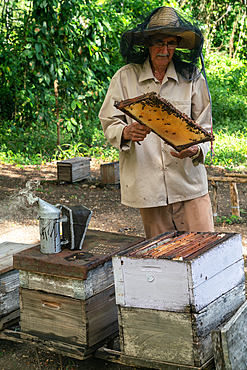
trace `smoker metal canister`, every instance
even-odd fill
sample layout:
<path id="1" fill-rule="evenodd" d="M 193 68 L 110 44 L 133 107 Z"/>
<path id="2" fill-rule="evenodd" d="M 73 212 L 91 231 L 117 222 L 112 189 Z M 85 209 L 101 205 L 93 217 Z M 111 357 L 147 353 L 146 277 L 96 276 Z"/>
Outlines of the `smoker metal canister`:
<path id="1" fill-rule="evenodd" d="M 40 239 L 41 249 L 39 250 L 43 253 L 50 254 L 58 253 L 61 251 L 60 228 L 60 222 L 67 220 L 68 219 L 60 219 L 60 210 L 54 206 L 40 199 L 39 199 L 38 203 L 39 211 L 38 217 L 39 221 Z"/>

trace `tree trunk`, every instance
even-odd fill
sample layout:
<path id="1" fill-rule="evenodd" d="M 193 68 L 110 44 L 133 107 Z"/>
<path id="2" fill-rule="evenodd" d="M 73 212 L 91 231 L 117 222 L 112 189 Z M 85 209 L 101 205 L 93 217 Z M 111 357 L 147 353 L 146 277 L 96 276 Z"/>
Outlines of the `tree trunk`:
<path id="1" fill-rule="evenodd" d="M 229 43 L 229 55 L 231 59 L 233 57 L 234 49 L 234 37 L 236 29 L 238 22 L 238 16 L 237 16 L 234 22 L 231 36 Z"/>
<path id="2" fill-rule="evenodd" d="M 58 79 L 54 80 L 54 86 L 55 104 L 56 108 L 55 113 L 56 117 L 57 133 L 57 147 L 58 153 L 60 150 L 60 128 L 59 113 L 58 96 Z"/>

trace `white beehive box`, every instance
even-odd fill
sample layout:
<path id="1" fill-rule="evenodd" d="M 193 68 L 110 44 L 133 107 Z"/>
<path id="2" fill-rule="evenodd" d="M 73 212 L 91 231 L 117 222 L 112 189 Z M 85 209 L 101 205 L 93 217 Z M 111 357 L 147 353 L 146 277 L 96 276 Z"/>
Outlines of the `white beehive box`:
<path id="1" fill-rule="evenodd" d="M 218 242 L 212 247 L 198 254 L 194 258 L 186 260 L 178 256 L 173 259 L 161 258 L 146 258 L 141 255 L 132 255 L 123 253 L 113 257 L 114 274 L 117 304 L 126 307 L 134 307 L 183 312 L 198 312 L 219 297 L 245 281 L 244 264 L 242 249 L 241 234 L 218 234 Z M 162 241 L 158 239 L 152 242 L 148 241 L 144 242 L 135 247 L 135 251 L 139 248 L 150 249 L 157 247 Z"/>

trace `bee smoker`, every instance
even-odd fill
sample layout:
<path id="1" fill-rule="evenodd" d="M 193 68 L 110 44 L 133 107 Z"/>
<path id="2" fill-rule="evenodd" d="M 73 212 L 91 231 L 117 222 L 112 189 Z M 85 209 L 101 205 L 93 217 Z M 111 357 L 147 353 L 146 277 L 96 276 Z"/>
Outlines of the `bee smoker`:
<path id="1" fill-rule="evenodd" d="M 55 206 L 48 203 L 40 199 L 39 198 L 38 203 L 39 212 L 38 217 L 39 221 L 41 252 L 48 254 L 60 253 L 62 244 L 71 249 L 81 249 L 85 237 L 86 231 L 93 212 L 84 206 L 80 205 L 69 208 L 65 206 L 58 204 Z M 60 221 L 62 224 L 62 241 L 60 235 Z"/>

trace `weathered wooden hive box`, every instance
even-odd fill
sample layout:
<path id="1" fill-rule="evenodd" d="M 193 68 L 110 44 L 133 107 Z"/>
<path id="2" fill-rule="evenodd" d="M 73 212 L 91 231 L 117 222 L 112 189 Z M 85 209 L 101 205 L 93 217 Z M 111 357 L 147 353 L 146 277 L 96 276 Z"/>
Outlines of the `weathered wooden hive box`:
<path id="1" fill-rule="evenodd" d="M 210 332 L 232 316 L 245 300 L 245 278 L 241 234 L 197 233 L 188 233 L 168 232 L 143 242 L 113 257 L 114 274 L 120 333 L 121 353 L 129 357 L 165 362 L 170 370 L 186 365 L 190 369 L 208 369 L 213 367 L 213 353 Z"/>
<path id="2" fill-rule="evenodd" d="M 75 250 L 63 249 L 59 254 L 44 254 L 40 252 L 40 246 L 35 247 L 14 256 L 14 268 L 19 269 L 20 281 L 20 309 L 21 337 L 26 340 L 31 340 L 40 343 L 49 343 L 49 347 L 76 358 L 82 359 L 118 332 L 117 308 L 115 300 L 115 293 L 112 262 L 111 257 L 118 251 L 123 250 L 131 245 L 140 241 L 140 237 L 122 235 L 93 230 L 88 230 L 84 241 L 82 250 Z"/>
<path id="3" fill-rule="evenodd" d="M 90 177 L 90 164 L 91 158 L 89 157 L 76 157 L 74 158 L 68 159 L 61 161 L 57 162 L 57 177 L 58 181 L 75 182 L 80 181 L 89 177 Z"/>
<path id="4" fill-rule="evenodd" d="M 18 320 L 20 315 L 19 304 L 19 271 L 13 268 L 13 254 L 20 251 L 29 248 L 33 245 L 30 245 L 20 243 L 4 242 L 0 244 L 0 330 L 4 329 L 4 328 Z"/>
<path id="5" fill-rule="evenodd" d="M 118 184 L 120 183 L 119 168 L 119 161 L 117 161 L 115 162 L 103 164 L 100 165 L 101 178 L 101 182 L 104 184 Z"/>

